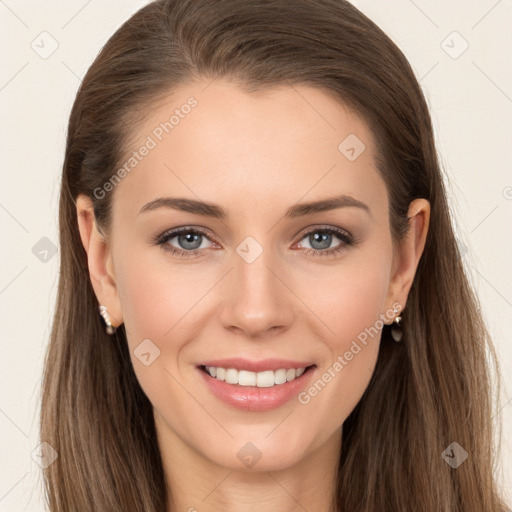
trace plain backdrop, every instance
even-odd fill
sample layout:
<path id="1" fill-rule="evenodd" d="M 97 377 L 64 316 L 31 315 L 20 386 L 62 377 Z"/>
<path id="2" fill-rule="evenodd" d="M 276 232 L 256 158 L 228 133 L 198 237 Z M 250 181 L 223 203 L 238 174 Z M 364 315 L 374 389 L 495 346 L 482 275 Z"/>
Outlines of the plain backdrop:
<path id="1" fill-rule="evenodd" d="M 0 28 L 3 63 L 0 67 L 1 151 L 0 219 L 2 251 L 0 276 L 1 345 L 0 368 L 0 464 L 0 511 L 44 511 L 40 490 L 42 471 L 32 457 L 39 443 L 38 420 L 43 357 L 47 346 L 54 307 L 58 270 L 57 208 L 59 184 L 69 112 L 80 81 L 104 43 L 127 18 L 147 2 L 132 0 L 76 0 L 46 1 L 0 0 Z M 504 378 L 504 387 L 495 421 L 503 417 L 502 476 L 505 494 L 512 497 L 512 346 L 510 338 L 512 311 L 512 229 L 512 76 L 510 60 L 512 53 L 512 0 L 459 0 L 450 2 L 418 0 L 362 0 L 354 3 L 389 34 L 409 59 L 426 94 L 432 113 L 438 148 L 447 178 L 447 185 L 466 265 L 480 297 L 484 314 L 496 344 Z"/>

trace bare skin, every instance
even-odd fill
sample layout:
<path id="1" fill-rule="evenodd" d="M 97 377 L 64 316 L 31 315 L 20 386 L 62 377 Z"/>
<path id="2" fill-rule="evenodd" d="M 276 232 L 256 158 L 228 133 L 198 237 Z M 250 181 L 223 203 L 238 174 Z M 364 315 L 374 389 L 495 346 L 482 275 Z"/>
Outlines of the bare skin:
<path id="1" fill-rule="evenodd" d="M 306 86 L 283 87 L 262 93 L 247 93 L 232 83 L 220 80 L 180 88 L 148 115 L 141 125 L 134 127 L 134 149 L 140 147 L 155 128 L 193 95 L 198 105 L 179 121 L 114 189 L 112 229 L 106 239 L 96 227 L 90 199 L 82 195 L 76 200 L 80 232 L 88 257 L 90 276 L 99 303 L 107 306 L 113 325 L 125 324 L 134 369 L 141 385 L 154 407 L 156 427 L 167 481 L 173 493 L 169 511 L 295 511 L 299 509 L 331 512 L 343 422 L 358 403 L 370 380 L 377 359 L 380 335 L 374 337 L 316 394 L 305 404 L 294 398 L 280 407 L 263 412 L 239 410 L 215 398 L 198 374 L 200 361 L 239 356 L 254 360 L 282 358 L 316 363 L 313 385 L 367 328 L 393 322 L 393 304 L 405 307 L 428 230 L 430 208 L 427 200 L 417 199 L 409 206 L 409 234 L 394 253 L 392 246 L 387 189 L 374 164 L 374 143 L 371 132 L 362 120 L 321 90 Z M 180 197 L 217 204 L 228 213 L 224 219 L 163 207 L 140 212 L 144 205 L 160 197 Z M 343 194 L 369 207 L 347 206 L 293 218 L 284 217 L 287 209 L 296 204 L 315 201 Z M 153 238 L 181 226 L 204 229 L 205 235 L 198 234 L 199 253 L 189 257 L 170 253 L 170 248 L 191 252 L 186 237 L 176 235 L 158 246 Z M 355 134 L 367 147 L 353 162 L 337 147 L 350 134 Z M 148 367 L 133 352 L 147 338 L 161 353 Z M 263 251 L 250 263 L 236 251 L 249 235 Z M 250 468 L 237 453 L 250 442 L 262 457 Z M 328 236 L 327 228 L 337 228 L 351 237 Z M 322 245 L 315 233 L 325 234 L 327 241 Z"/>

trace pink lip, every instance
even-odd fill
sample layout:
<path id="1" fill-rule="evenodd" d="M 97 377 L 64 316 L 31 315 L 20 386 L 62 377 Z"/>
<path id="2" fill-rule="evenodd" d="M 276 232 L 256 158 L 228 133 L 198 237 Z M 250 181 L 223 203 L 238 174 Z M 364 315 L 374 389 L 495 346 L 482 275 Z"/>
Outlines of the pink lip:
<path id="1" fill-rule="evenodd" d="M 256 386 L 242 386 L 235 384 L 230 384 L 210 376 L 202 367 L 198 367 L 198 371 L 213 394 L 221 400 L 231 406 L 248 411 L 259 412 L 265 411 L 279 407 L 290 401 L 294 397 L 298 395 L 306 386 L 315 372 L 316 367 L 310 367 L 299 377 L 283 384 L 265 388 L 260 388 Z M 217 361 L 216 364 L 206 365 L 209 366 L 229 367 L 233 368 L 234 366 L 225 366 Z M 304 367 L 303 363 L 290 367 L 299 368 Z M 278 366 L 278 368 L 285 368 L 285 366 Z"/>
<path id="2" fill-rule="evenodd" d="M 270 370 L 275 371 L 279 369 L 292 369 L 305 368 L 314 364 L 311 362 L 303 362 L 280 359 L 268 359 L 257 361 L 253 361 L 242 358 L 227 358 L 229 359 L 213 360 L 201 363 L 197 366 L 209 366 L 225 368 L 233 368 L 239 370 L 243 370 L 255 372 L 260 372 Z"/>

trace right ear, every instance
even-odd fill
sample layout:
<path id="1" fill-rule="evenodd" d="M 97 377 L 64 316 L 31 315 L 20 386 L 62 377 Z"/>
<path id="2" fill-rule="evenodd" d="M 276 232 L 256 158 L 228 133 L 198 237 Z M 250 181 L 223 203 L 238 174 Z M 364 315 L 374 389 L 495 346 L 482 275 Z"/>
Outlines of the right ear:
<path id="1" fill-rule="evenodd" d="M 76 203 L 78 224 L 81 240 L 87 255 L 89 273 L 92 285 L 96 296 L 100 304 L 106 306 L 113 326 L 118 327 L 123 321 L 122 312 L 116 282 L 112 258 L 112 251 L 107 239 L 99 232 L 94 212 L 92 201 L 88 196 L 81 194 L 77 197 Z"/>

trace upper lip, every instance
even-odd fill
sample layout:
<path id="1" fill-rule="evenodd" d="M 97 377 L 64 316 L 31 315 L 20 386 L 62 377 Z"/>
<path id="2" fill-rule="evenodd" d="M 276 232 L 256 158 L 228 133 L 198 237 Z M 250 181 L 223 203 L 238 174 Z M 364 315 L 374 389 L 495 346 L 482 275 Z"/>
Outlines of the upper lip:
<path id="1" fill-rule="evenodd" d="M 212 360 L 201 363 L 199 366 L 219 367 L 228 369 L 229 368 L 233 368 L 239 370 L 243 370 L 255 372 L 260 372 L 268 370 L 275 371 L 279 369 L 290 369 L 305 368 L 314 364 L 310 362 L 304 362 L 282 359 L 266 359 L 257 361 L 240 358 L 227 358 L 229 359 Z"/>

